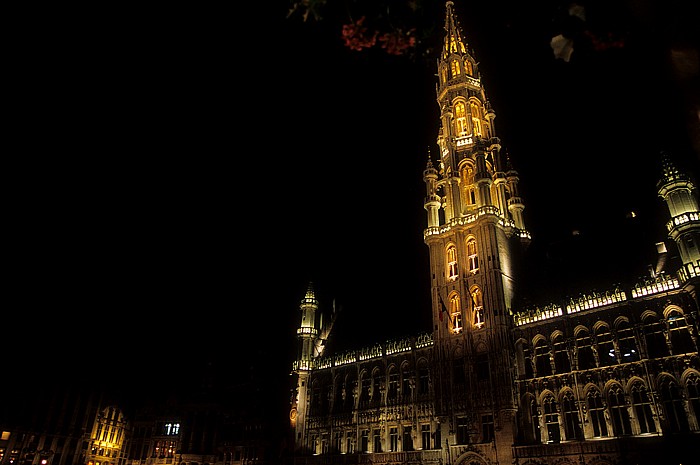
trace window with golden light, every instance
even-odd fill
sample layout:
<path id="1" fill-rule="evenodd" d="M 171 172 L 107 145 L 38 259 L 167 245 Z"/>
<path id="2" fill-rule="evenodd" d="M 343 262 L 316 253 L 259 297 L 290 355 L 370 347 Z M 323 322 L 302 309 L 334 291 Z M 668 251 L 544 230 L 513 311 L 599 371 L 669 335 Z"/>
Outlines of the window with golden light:
<path id="1" fill-rule="evenodd" d="M 457 102 L 454 107 L 454 118 L 455 132 L 458 136 L 462 136 L 468 134 L 467 118 L 466 111 L 466 105 L 462 102 Z"/>
<path id="2" fill-rule="evenodd" d="M 477 136 L 483 136 L 482 117 L 482 112 L 481 105 L 474 101 L 470 101 L 470 106 L 472 121 L 473 133 Z"/>
<path id="3" fill-rule="evenodd" d="M 453 281 L 457 279 L 458 275 L 457 251 L 455 245 L 450 245 L 446 251 L 447 273 L 447 278 L 449 281 Z"/>
<path id="4" fill-rule="evenodd" d="M 450 313 L 452 326 L 452 332 L 458 333 L 462 331 L 463 327 L 462 320 L 460 299 L 458 293 L 452 293 L 449 298 Z"/>
<path id="5" fill-rule="evenodd" d="M 477 328 L 481 328 L 485 322 L 485 314 L 483 306 L 483 297 L 479 287 L 475 287 L 470 290 L 472 305 L 473 323 Z"/>
<path id="6" fill-rule="evenodd" d="M 459 61 L 455 59 L 451 61 L 450 66 L 451 64 L 451 74 L 453 78 L 459 76 L 461 73 L 460 64 L 459 66 Z"/>
<path id="7" fill-rule="evenodd" d="M 479 269 L 479 263 L 477 249 L 476 244 L 476 240 L 472 237 L 468 239 L 466 244 L 467 248 L 467 253 L 469 273 L 473 274 L 477 274 Z"/>

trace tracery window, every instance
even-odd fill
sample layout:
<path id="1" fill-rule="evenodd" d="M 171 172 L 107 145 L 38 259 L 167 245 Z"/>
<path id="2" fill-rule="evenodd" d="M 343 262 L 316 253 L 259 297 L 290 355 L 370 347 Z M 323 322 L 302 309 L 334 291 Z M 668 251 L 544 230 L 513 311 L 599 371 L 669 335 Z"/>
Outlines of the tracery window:
<path id="1" fill-rule="evenodd" d="M 483 305 L 483 297 L 481 292 L 478 287 L 474 287 L 470 292 L 472 304 L 473 320 L 474 324 L 477 328 L 481 328 L 485 322 L 485 313 Z"/>
<path id="2" fill-rule="evenodd" d="M 694 346 L 685 317 L 679 310 L 674 309 L 669 312 L 666 317 L 668 324 L 671 345 L 674 355 L 686 353 L 697 352 L 697 350 Z"/>
<path id="3" fill-rule="evenodd" d="M 653 418 L 651 406 L 651 401 L 645 385 L 640 381 L 636 381 L 631 387 L 630 392 L 632 400 L 632 404 L 638 424 L 641 433 L 650 433 L 657 432 Z"/>
<path id="4" fill-rule="evenodd" d="M 479 269 L 479 262 L 476 245 L 476 241 L 473 237 L 468 239 L 466 244 L 467 250 L 468 266 L 470 274 L 477 274 Z"/>
<path id="5" fill-rule="evenodd" d="M 622 363 L 637 361 L 640 359 L 638 346 L 636 340 L 634 330 L 626 320 L 621 320 L 616 326 L 616 331 L 621 360 Z"/>
<path id="6" fill-rule="evenodd" d="M 576 333 L 576 343 L 577 355 L 578 369 L 581 370 L 596 368 L 595 358 L 591 338 L 587 329 L 581 328 Z"/>
<path id="7" fill-rule="evenodd" d="M 700 377 L 693 373 L 688 376 L 686 380 L 686 386 L 688 402 L 690 407 L 690 414 L 695 416 L 696 422 L 700 424 Z"/>
<path id="8" fill-rule="evenodd" d="M 482 119 L 482 115 L 481 106 L 477 102 L 471 101 L 470 106 L 472 120 L 473 134 L 476 136 L 483 136 Z"/>
<path id="9" fill-rule="evenodd" d="M 550 359 L 550 348 L 545 339 L 539 338 L 535 344 L 534 350 L 535 354 L 535 364 L 536 374 L 538 377 L 547 376 L 552 374 Z"/>
<path id="10" fill-rule="evenodd" d="M 548 394 L 543 398 L 544 419 L 548 437 L 548 442 L 556 443 L 560 443 L 560 431 L 556 400 L 552 394 Z"/>
<path id="11" fill-rule="evenodd" d="M 468 134 L 468 130 L 466 112 L 466 108 L 463 102 L 456 102 L 454 109 L 454 117 L 455 131 L 457 136 L 464 136 Z"/>
<path id="12" fill-rule="evenodd" d="M 403 364 L 401 371 L 401 390 L 400 394 L 403 399 L 411 399 L 411 383 L 412 375 L 410 367 L 408 364 Z"/>
<path id="13" fill-rule="evenodd" d="M 568 351 L 566 346 L 566 342 L 562 334 L 559 333 L 554 336 L 552 343 L 553 345 L 555 368 L 557 374 L 565 373 L 571 371 Z"/>
<path id="14" fill-rule="evenodd" d="M 458 76 L 461 74 L 460 63 L 459 65 L 459 60 L 455 59 L 453 60 L 452 60 L 450 64 L 451 66 L 451 73 L 453 78 Z"/>
<path id="15" fill-rule="evenodd" d="M 605 408 L 601 393 L 597 388 L 590 388 L 586 395 L 589 415 L 593 430 L 593 437 L 604 437 L 608 436 L 607 423 L 605 417 Z"/>
<path id="16" fill-rule="evenodd" d="M 452 331 L 456 333 L 461 332 L 463 329 L 461 307 L 460 303 L 459 294 L 453 293 L 450 297 L 450 311 L 452 327 Z"/>
<path id="17" fill-rule="evenodd" d="M 536 443 L 541 443 L 540 420 L 540 416 L 537 404 L 533 395 L 528 397 L 527 405 L 530 417 L 530 425 L 532 437 Z"/>
<path id="18" fill-rule="evenodd" d="M 683 407 L 683 401 L 680 387 L 676 381 L 670 377 L 665 377 L 660 384 L 660 392 L 661 402 L 664 409 L 666 424 L 670 431 L 676 433 L 685 432 L 689 431 L 689 423 Z"/>
<path id="19" fill-rule="evenodd" d="M 618 363 L 615 352 L 612 333 L 607 325 L 598 325 L 595 330 L 596 334 L 597 350 L 599 361 L 599 366 L 610 366 Z"/>
<path id="20" fill-rule="evenodd" d="M 643 319 L 644 329 L 644 334 L 649 358 L 653 358 L 664 357 L 669 355 L 668 347 L 666 343 L 665 330 L 665 326 L 658 316 L 649 314 Z"/>
<path id="21" fill-rule="evenodd" d="M 464 64 L 465 70 L 467 74 L 472 75 L 473 75 L 473 70 L 471 62 L 469 60 L 465 59 Z"/>
<path id="22" fill-rule="evenodd" d="M 389 373 L 389 383 L 388 396 L 388 400 L 395 400 L 398 398 L 399 384 L 399 373 L 395 366 L 391 366 Z"/>
<path id="23" fill-rule="evenodd" d="M 455 245 L 451 245 L 446 249 L 447 273 L 447 278 L 449 281 L 453 281 L 457 279 L 458 275 L 457 252 Z"/>
<path id="24" fill-rule="evenodd" d="M 627 435 L 631 435 L 631 426 L 626 404 L 624 392 L 620 386 L 616 384 L 611 387 L 608 393 L 608 402 L 614 434 L 617 436 Z"/>
<path id="25" fill-rule="evenodd" d="M 562 397 L 562 412 L 566 439 L 577 439 L 581 437 L 581 432 L 578 408 L 572 391 L 567 390 Z"/>

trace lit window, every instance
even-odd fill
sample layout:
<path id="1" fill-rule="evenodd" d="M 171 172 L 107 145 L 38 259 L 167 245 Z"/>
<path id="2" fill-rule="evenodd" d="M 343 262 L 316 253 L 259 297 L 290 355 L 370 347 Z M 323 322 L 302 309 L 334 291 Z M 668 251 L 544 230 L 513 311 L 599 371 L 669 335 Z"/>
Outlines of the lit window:
<path id="1" fill-rule="evenodd" d="M 456 248 L 453 244 L 447 248 L 446 254 L 447 256 L 447 276 L 448 280 L 453 281 L 457 279 L 458 275 L 457 252 Z"/>

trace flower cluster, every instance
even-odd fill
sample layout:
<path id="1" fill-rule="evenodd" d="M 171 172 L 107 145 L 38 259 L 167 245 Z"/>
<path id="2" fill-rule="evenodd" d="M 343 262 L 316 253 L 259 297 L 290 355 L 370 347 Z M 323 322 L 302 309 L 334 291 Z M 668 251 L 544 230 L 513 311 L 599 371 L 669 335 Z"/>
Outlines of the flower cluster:
<path id="1" fill-rule="evenodd" d="M 378 33 L 376 31 L 370 36 L 367 35 L 367 27 L 363 25 L 366 16 L 363 16 L 354 23 L 346 24 L 342 26 L 342 37 L 346 46 L 352 50 L 360 51 L 375 45 Z"/>
<path id="2" fill-rule="evenodd" d="M 364 24 L 366 17 L 363 16 L 354 23 L 346 24 L 342 26 L 342 37 L 345 45 L 352 50 L 360 51 L 367 48 L 373 47 L 379 39 L 381 48 L 385 50 L 388 54 L 397 55 L 401 55 L 405 53 L 407 49 L 416 46 L 415 28 L 410 30 L 405 33 L 400 29 L 380 34 L 379 30 L 369 33 L 367 28 Z"/>
<path id="3" fill-rule="evenodd" d="M 383 44 L 381 46 L 388 54 L 397 55 L 401 55 L 405 53 L 408 48 L 415 47 L 416 43 L 416 39 L 414 35 L 415 29 L 412 29 L 404 34 L 401 30 L 394 31 L 390 33 L 386 33 L 379 37 L 379 41 Z"/>

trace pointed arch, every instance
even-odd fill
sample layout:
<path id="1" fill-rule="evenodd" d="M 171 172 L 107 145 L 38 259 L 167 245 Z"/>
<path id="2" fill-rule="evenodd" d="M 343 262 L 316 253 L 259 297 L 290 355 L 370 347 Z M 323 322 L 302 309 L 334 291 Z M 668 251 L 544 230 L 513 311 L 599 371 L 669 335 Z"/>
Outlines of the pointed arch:
<path id="1" fill-rule="evenodd" d="M 544 390 L 541 395 L 541 402 L 545 431 L 547 434 L 547 442 L 558 443 L 561 441 L 561 435 L 559 421 L 558 407 L 556 398 L 550 390 Z"/>
<path id="2" fill-rule="evenodd" d="M 572 389 L 567 387 L 563 389 L 559 392 L 559 400 L 564 428 L 564 433 L 567 440 L 579 439 L 582 438 L 581 426 L 581 422 L 579 414 L 578 403 L 575 395 Z"/>
<path id="3" fill-rule="evenodd" d="M 446 277 L 448 281 L 454 281 L 458 278 L 459 274 L 458 270 L 459 268 L 458 263 L 458 259 L 457 248 L 453 242 L 447 245 L 445 253 L 446 259 Z"/>
<path id="4" fill-rule="evenodd" d="M 671 374 L 662 374 L 657 382 L 660 401 L 665 414 L 664 419 L 665 428 L 668 432 L 677 433 L 689 432 L 689 421 L 684 409 L 683 390 L 677 380 Z"/>
<path id="5" fill-rule="evenodd" d="M 457 137 L 461 137 L 469 135 L 469 126 L 467 123 L 467 106 L 463 100 L 458 100 L 453 103 L 454 110 L 454 114 L 453 121 L 455 134 Z"/>
<path id="6" fill-rule="evenodd" d="M 619 354 L 622 363 L 636 361 L 640 360 L 639 350 L 639 346 L 636 334 L 628 319 L 625 317 L 620 317 L 616 319 L 614 324 L 618 346 Z"/>
<path id="7" fill-rule="evenodd" d="M 588 419 L 593 431 L 593 437 L 606 437 L 609 435 L 606 417 L 605 404 L 602 393 L 596 385 L 591 383 L 584 387 L 584 394 L 586 401 Z"/>
<path id="8" fill-rule="evenodd" d="M 456 291 L 451 293 L 448 297 L 448 309 L 450 314 L 452 329 L 453 333 L 459 333 L 463 331 L 462 311 L 462 307 L 460 295 Z"/>
<path id="9" fill-rule="evenodd" d="M 473 236 L 469 236 L 466 241 L 466 246 L 468 265 L 468 270 L 469 274 L 474 275 L 479 272 L 479 258 L 476 238 Z"/>
<path id="10" fill-rule="evenodd" d="M 686 391 L 686 397 L 688 401 L 689 413 L 695 421 L 695 429 L 700 428 L 700 371 L 693 369 L 688 369 L 682 374 L 681 381 Z"/>
<path id="11" fill-rule="evenodd" d="M 655 433 L 656 431 L 652 401 L 646 383 L 642 378 L 634 377 L 628 382 L 631 402 L 631 404 L 640 434 L 649 433 Z"/>
<path id="12" fill-rule="evenodd" d="M 664 316 L 667 322 L 670 342 L 673 353 L 675 355 L 687 353 L 697 353 L 698 350 L 693 341 L 691 336 L 690 327 L 687 322 L 686 317 L 682 309 L 677 306 L 673 305 L 668 307 L 664 311 Z"/>
<path id="13" fill-rule="evenodd" d="M 469 291 L 470 295 L 471 306 L 472 314 L 472 323 L 475 328 L 480 329 L 485 325 L 486 321 L 486 316 L 484 307 L 483 302 L 483 296 L 481 290 L 479 286 L 476 285 L 471 287 Z"/>
<path id="14" fill-rule="evenodd" d="M 626 396 L 624 390 L 620 384 L 615 381 L 608 384 L 606 388 L 606 398 L 607 398 L 613 431 L 616 436 L 630 435 L 632 433 L 630 420 L 627 408 Z"/>

